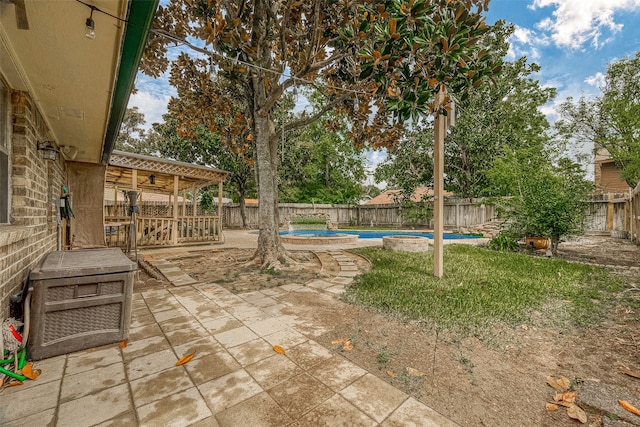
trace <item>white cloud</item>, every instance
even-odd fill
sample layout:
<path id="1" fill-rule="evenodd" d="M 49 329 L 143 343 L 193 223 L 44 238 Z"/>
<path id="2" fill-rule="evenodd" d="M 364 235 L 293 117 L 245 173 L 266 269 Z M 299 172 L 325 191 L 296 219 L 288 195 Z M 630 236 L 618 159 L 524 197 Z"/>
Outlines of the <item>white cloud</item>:
<path id="1" fill-rule="evenodd" d="M 150 93 L 139 90 L 137 93 L 132 95 L 129 101 L 129 107 L 137 106 L 140 112 L 144 114 L 146 123 L 145 127 L 150 128 L 151 124 L 164 122 L 163 121 L 162 115 L 167 113 L 167 107 L 170 97 L 169 95 L 163 95 L 157 96 Z"/>
<path id="2" fill-rule="evenodd" d="M 640 9 L 640 0 L 534 0 L 531 8 L 555 7 L 552 18 L 547 18 L 537 24 L 537 28 L 551 33 L 551 37 L 555 44 L 562 47 L 579 48 L 589 41 L 593 47 L 598 48 L 610 41 L 611 37 L 604 36 L 605 32 L 616 33 L 622 29 L 622 24 L 617 24 L 614 20 L 614 13 L 619 12 L 626 12 Z"/>
<path id="3" fill-rule="evenodd" d="M 137 93 L 131 95 L 129 102 L 128 107 L 132 107 L 136 106 L 145 116 L 145 128 L 150 128 L 153 123 L 159 123 L 163 122 L 162 115 L 167 113 L 167 105 L 171 97 L 176 95 L 175 89 L 167 83 L 167 76 L 162 76 L 157 79 L 150 78 L 139 73 L 136 83 Z"/>
<path id="4" fill-rule="evenodd" d="M 597 88 L 602 88 L 603 86 L 604 88 L 606 75 L 605 74 L 601 72 L 597 72 L 596 74 L 588 77 L 584 80 L 585 82 L 586 83 Z"/>
<path id="5" fill-rule="evenodd" d="M 506 55 L 508 59 L 515 59 L 524 56 L 535 61 L 539 60 L 541 56 L 538 46 L 543 46 L 548 44 L 548 40 L 535 31 L 527 28 L 516 26 L 514 32 L 509 39 L 509 49 Z"/>

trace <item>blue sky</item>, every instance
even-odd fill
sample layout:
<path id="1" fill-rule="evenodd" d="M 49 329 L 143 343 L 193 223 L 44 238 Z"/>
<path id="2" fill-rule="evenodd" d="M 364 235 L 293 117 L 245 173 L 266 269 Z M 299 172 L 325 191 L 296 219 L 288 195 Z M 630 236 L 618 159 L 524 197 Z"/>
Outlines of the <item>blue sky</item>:
<path id="1" fill-rule="evenodd" d="M 555 87 L 558 91 L 558 97 L 542 109 L 552 123 L 556 118 L 557 106 L 569 96 L 577 98 L 583 95 L 590 97 L 597 96 L 608 63 L 626 56 L 633 56 L 640 48 L 640 0 L 491 0 L 486 20 L 491 24 L 501 18 L 516 25 L 516 31 L 510 40 L 511 48 L 506 60 L 512 60 L 524 56 L 542 67 L 537 77 L 543 86 Z M 129 107 L 136 106 L 145 114 L 147 125 L 161 121 L 169 98 L 176 93 L 163 78 L 155 80 L 139 74 L 136 84 L 139 92 L 131 96 Z M 384 152 L 370 154 L 371 163 L 375 164 L 384 159 Z M 179 49 L 172 49 L 176 55 Z"/>
<path id="2" fill-rule="evenodd" d="M 489 7 L 488 23 L 492 23 L 499 19 L 503 19 L 516 25 L 516 33 L 510 38 L 511 50 L 506 60 L 512 60 L 518 57 L 525 56 L 542 67 L 537 77 L 543 85 L 557 88 L 558 96 L 553 103 L 545 107 L 544 111 L 551 121 L 555 120 L 556 105 L 562 102 L 569 96 L 576 98 L 584 94 L 589 97 L 598 95 L 600 86 L 608 63 L 626 56 L 633 56 L 640 48 L 640 0 L 492 0 Z"/>

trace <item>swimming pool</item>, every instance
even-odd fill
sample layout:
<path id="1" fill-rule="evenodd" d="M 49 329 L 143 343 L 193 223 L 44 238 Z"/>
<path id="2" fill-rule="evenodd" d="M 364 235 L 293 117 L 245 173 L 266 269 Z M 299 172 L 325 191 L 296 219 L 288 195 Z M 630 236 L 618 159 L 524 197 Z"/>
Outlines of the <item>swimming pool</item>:
<path id="1" fill-rule="evenodd" d="M 293 231 L 283 231 L 279 233 L 282 235 L 301 235 L 325 236 L 330 237 L 340 235 L 356 235 L 360 238 L 364 239 L 377 238 L 381 238 L 385 236 L 412 236 L 425 237 L 433 239 L 433 232 L 423 232 L 417 231 L 413 232 L 407 231 L 384 231 L 378 230 L 374 231 L 358 230 L 339 230 L 335 231 L 325 230 L 295 230 Z M 447 240 L 480 238 L 480 236 L 466 235 L 451 233 L 443 233 L 443 239 Z"/>

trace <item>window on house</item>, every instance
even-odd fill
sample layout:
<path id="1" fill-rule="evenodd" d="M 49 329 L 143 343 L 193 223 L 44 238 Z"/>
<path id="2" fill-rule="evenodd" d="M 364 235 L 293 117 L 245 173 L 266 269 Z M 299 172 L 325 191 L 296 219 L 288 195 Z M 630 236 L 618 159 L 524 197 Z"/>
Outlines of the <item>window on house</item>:
<path id="1" fill-rule="evenodd" d="M 11 109 L 9 87 L 0 77 L 0 224 L 5 224 L 9 222 L 10 206 L 10 157 L 11 117 Z"/>

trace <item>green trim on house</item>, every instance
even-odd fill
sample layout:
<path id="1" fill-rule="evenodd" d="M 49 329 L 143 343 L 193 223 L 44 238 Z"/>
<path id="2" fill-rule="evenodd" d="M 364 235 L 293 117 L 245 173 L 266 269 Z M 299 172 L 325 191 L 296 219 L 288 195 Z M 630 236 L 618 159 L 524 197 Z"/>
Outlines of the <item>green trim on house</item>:
<path id="1" fill-rule="evenodd" d="M 111 103 L 111 108 L 108 121 L 101 159 L 101 164 L 107 164 L 110 156 L 114 148 L 119 129 L 125 113 L 138 69 L 139 63 L 146 44 L 147 38 L 160 0 L 131 0 L 127 18 L 127 22 L 121 50 L 121 58 Z"/>

